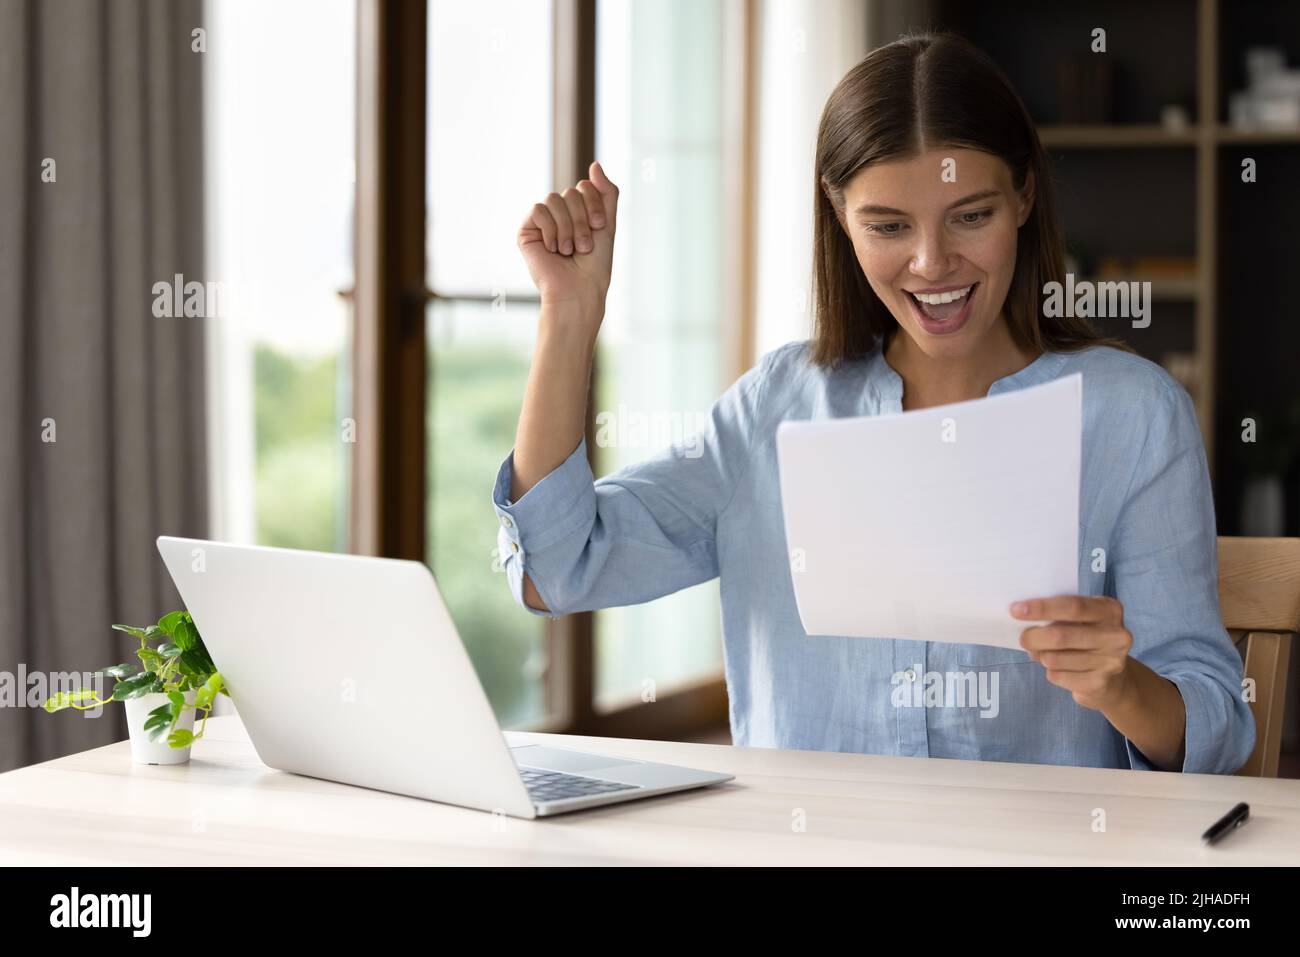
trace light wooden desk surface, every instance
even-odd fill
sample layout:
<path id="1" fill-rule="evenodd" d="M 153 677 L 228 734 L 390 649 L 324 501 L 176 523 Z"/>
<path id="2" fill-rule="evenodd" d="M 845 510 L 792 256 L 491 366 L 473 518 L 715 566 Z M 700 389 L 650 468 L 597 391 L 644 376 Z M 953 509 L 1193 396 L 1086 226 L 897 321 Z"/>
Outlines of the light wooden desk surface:
<path id="1" fill-rule="evenodd" d="M 1300 781 L 876 756 L 511 732 L 511 744 L 537 742 L 734 773 L 737 779 L 723 785 L 531 821 L 510 818 L 274 771 L 260 764 L 237 716 L 212 718 L 188 765 L 157 767 L 133 765 L 126 741 L 0 775 L 0 864 L 164 864 L 190 853 L 206 864 L 417 865 L 833 864 L 838 865 L 1031 864 L 1300 865 Z M 1199 835 L 1237 801 L 1251 804 L 1251 822 L 1216 847 L 1201 848 Z M 1105 833 L 1092 829 L 1097 807 L 1107 815 Z M 800 810 L 807 828 L 794 830 Z"/>

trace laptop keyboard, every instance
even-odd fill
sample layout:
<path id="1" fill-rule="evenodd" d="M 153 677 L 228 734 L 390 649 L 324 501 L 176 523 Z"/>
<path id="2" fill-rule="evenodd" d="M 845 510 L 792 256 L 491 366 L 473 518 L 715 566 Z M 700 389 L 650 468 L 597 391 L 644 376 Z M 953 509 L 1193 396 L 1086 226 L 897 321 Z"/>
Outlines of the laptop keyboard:
<path id="1" fill-rule="evenodd" d="M 536 802 L 541 803 L 571 798 L 592 796 L 627 790 L 638 789 L 637 785 L 602 780 L 559 772 L 538 769 L 520 766 L 519 772 L 531 798 Z"/>

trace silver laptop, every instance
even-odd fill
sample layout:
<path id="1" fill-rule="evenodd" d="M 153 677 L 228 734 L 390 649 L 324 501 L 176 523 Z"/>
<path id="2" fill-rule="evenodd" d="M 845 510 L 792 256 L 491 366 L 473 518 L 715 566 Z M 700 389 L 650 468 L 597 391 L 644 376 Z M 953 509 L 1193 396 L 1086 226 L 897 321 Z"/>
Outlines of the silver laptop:
<path id="1" fill-rule="evenodd" d="M 261 761 L 274 769 L 523 818 L 545 816 L 733 780 L 732 775 L 525 743 L 513 732 L 502 732 L 428 567 L 418 562 L 251 546 L 162 536 L 156 545 L 220 672 Z"/>

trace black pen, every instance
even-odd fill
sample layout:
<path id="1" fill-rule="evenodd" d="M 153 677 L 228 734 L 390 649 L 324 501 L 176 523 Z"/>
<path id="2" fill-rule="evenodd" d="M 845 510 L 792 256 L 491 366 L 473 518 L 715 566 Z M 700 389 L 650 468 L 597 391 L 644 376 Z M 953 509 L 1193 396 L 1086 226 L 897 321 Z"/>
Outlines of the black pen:
<path id="1" fill-rule="evenodd" d="M 1207 830 L 1202 836 L 1202 842 L 1206 845 L 1212 844 L 1220 839 L 1225 835 L 1246 823 L 1249 813 L 1249 807 L 1247 803 L 1241 802 L 1234 807 Z"/>

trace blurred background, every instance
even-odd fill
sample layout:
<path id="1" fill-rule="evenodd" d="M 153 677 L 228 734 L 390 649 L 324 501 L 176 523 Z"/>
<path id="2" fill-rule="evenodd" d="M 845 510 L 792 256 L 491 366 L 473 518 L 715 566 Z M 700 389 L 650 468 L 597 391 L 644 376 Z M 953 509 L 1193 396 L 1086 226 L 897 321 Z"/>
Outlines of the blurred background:
<path id="1" fill-rule="evenodd" d="M 830 89 L 869 50 L 919 26 L 954 29 L 990 53 L 1020 91 L 1052 156 L 1075 276 L 1152 281 L 1156 302 L 1149 327 L 1097 320 L 1176 376 L 1194 397 L 1211 463 L 1221 535 L 1300 535 L 1300 332 L 1284 288 L 1300 253 L 1300 4 L 1252 0 L 934 3 L 880 0 L 0 0 L 0 380 L 10 413 L 0 417 L 0 669 L 88 671 L 126 658 L 109 622 L 147 623 L 180 605 L 152 545 L 158 533 L 412 558 L 429 563 L 503 726 L 599 734 L 728 741 L 716 581 L 643 605 L 553 619 L 530 616 L 511 599 L 499 561 L 490 483 L 513 442 L 539 306 L 513 238 L 531 204 L 580 180 L 597 157 L 622 191 L 614 277 L 595 363 L 588 448 L 600 476 L 689 434 L 720 393 L 767 350 L 810 334 L 812 161 L 817 121 Z M 93 720 L 0 706 L 0 771 L 126 737 L 120 708 Z M 1295 700 L 1289 703 L 1283 774 L 1298 774 Z M 595 440 L 600 415 L 620 425 L 609 442 Z M 275 623 L 248 623 L 270 642 Z"/>

